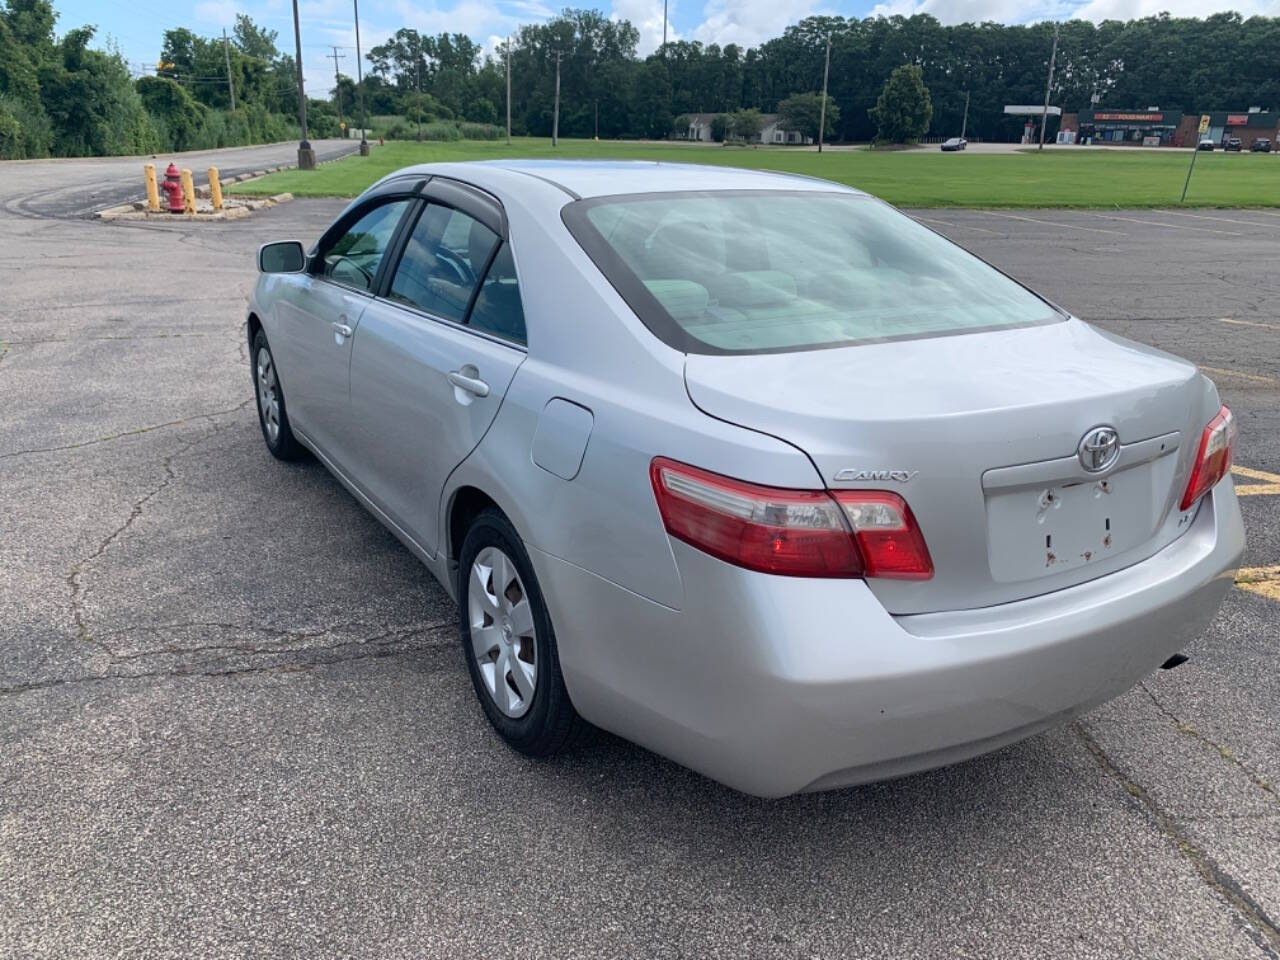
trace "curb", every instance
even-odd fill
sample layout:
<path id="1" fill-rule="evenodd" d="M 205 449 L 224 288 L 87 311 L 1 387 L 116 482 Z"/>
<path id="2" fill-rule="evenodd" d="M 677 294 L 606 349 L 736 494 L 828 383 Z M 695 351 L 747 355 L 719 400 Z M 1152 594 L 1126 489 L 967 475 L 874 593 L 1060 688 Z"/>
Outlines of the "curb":
<path id="1" fill-rule="evenodd" d="M 292 193 L 283 193 L 265 198 L 226 198 L 223 211 L 214 212 L 210 209 L 199 210 L 194 214 L 173 214 L 166 211 L 153 212 L 146 210 L 144 200 L 100 210 L 94 215 L 98 219 L 110 221 L 118 220 L 141 221 L 197 222 L 220 221 L 244 219 L 252 212 L 273 207 L 294 200 Z"/>

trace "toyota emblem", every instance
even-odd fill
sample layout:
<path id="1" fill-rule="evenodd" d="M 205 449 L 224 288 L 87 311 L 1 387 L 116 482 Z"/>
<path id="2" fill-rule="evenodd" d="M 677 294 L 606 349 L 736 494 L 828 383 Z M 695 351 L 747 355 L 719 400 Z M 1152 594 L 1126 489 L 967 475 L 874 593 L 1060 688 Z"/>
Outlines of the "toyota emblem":
<path id="1" fill-rule="evenodd" d="M 1088 431 L 1080 442 L 1077 455 L 1082 467 L 1090 473 L 1100 473 L 1113 466 L 1119 457 L 1120 447 L 1117 431 L 1112 426 L 1098 426 Z"/>

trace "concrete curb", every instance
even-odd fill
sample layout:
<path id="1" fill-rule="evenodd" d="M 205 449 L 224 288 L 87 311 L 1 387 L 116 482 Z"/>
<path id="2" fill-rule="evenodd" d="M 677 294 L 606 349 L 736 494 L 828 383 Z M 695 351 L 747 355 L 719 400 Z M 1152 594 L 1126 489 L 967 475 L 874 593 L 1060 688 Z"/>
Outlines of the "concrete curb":
<path id="1" fill-rule="evenodd" d="M 96 218 L 109 221 L 118 220 L 138 221 L 143 220 L 179 222 L 201 222 L 245 219 L 252 212 L 273 207 L 293 200 L 292 193 L 283 193 L 265 198 L 249 198 L 229 197 L 224 200 L 224 210 L 215 212 L 209 204 L 198 203 L 196 214 L 172 214 L 165 211 L 153 212 L 147 210 L 143 201 L 108 208 L 96 213 Z"/>

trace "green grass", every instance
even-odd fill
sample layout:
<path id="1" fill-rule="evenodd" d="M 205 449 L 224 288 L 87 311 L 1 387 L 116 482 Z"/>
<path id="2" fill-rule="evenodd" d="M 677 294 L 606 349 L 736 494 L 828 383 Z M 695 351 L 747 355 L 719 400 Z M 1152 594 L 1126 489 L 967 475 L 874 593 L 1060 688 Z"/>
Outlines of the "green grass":
<path id="1" fill-rule="evenodd" d="M 350 156 L 313 172 L 287 171 L 233 187 L 233 193 L 264 195 L 289 192 L 297 196 L 355 196 L 382 175 L 414 163 L 524 157 L 636 159 L 693 162 L 768 169 L 819 177 L 855 186 L 903 207 L 1029 207 L 1131 208 L 1177 206 L 1190 157 L 1188 152 L 1130 148 L 1030 151 L 1007 154 L 943 154 L 935 148 L 907 151 L 831 150 L 822 153 L 784 148 L 743 148 L 670 144 L 563 140 L 557 150 L 545 139 L 521 138 L 509 146 L 502 141 L 468 141 L 445 143 L 394 142 L 374 147 L 371 157 Z M 1200 154 L 1186 202 L 1188 206 L 1219 207 L 1280 206 L 1280 154 Z"/>

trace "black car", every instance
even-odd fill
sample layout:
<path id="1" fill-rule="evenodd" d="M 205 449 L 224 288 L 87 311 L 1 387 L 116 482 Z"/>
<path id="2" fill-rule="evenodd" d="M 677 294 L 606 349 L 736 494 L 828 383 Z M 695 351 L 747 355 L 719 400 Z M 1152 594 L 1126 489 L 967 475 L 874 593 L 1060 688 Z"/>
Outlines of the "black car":
<path id="1" fill-rule="evenodd" d="M 1224 145 L 1224 151 L 1231 152 L 1240 152 L 1242 148 L 1241 139 L 1232 137 L 1234 138 L 1228 138 Z"/>
<path id="2" fill-rule="evenodd" d="M 1253 141 L 1250 148 L 1252 152 L 1264 152 L 1269 153 L 1272 149 L 1272 141 L 1267 138 L 1258 138 Z"/>

